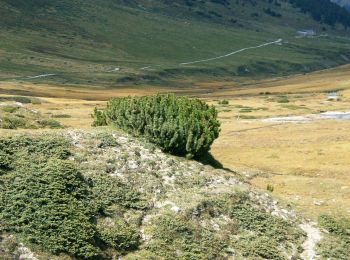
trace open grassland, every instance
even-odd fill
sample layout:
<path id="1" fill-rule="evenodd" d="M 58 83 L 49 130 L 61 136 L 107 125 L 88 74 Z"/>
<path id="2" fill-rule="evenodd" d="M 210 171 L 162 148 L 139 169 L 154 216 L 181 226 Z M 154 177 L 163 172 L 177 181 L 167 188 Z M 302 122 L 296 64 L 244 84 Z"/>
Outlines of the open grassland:
<path id="1" fill-rule="evenodd" d="M 250 123 L 242 121 L 243 122 L 223 123 L 223 130 L 221 136 L 212 149 L 213 155 L 217 158 L 227 167 L 246 172 L 254 184 L 265 190 L 270 183 L 274 188 L 274 194 L 288 201 L 310 217 L 315 217 L 324 212 L 340 215 L 350 215 L 350 181 L 348 173 L 350 156 L 349 147 L 350 140 L 348 134 L 350 122 L 343 122 L 332 120 L 327 120 L 301 124 L 290 123 L 280 124 L 263 123 L 259 122 Z"/>
<path id="2" fill-rule="evenodd" d="M 92 120 L 90 116 L 94 107 L 103 107 L 107 99 L 114 96 L 141 95 L 159 92 L 172 92 L 200 97 L 217 106 L 222 124 L 222 133 L 212 148 L 212 154 L 225 167 L 242 172 L 249 177 L 252 183 L 265 191 L 268 186 L 273 187 L 273 195 L 285 200 L 312 219 L 323 213 L 330 213 L 336 215 L 350 216 L 350 179 L 348 174 L 350 158 L 349 120 L 313 119 L 301 122 L 270 121 L 265 119 L 281 116 L 314 116 L 323 111 L 350 111 L 350 65 L 333 69 L 292 77 L 268 79 L 260 81 L 210 82 L 200 82 L 190 90 L 184 90 L 180 88 L 167 89 L 158 87 L 148 88 L 139 87 L 111 88 L 75 86 L 74 87 L 31 84 L 23 82 L 1 83 L 0 88 L 3 98 L 18 94 L 31 96 L 40 101 L 24 105 L 28 109 L 37 110 L 46 117 L 53 118 L 66 127 L 77 128 L 90 127 Z M 339 101 L 327 101 L 327 92 L 339 89 Z M 0 104 L 10 105 L 12 101 L 0 102 Z M 1 134 L 10 130 L 1 130 Z"/>

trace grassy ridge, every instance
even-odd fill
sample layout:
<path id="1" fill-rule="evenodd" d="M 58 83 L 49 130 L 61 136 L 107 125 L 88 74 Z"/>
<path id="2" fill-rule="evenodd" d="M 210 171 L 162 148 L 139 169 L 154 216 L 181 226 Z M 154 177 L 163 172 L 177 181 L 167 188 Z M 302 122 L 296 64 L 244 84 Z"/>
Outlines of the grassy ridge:
<path id="1" fill-rule="evenodd" d="M 0 233 L 0 252 L 4 259 L 23 258 L 20 242 L 33 251 L 38 259 L 111 259 L 121 257 L 127 259 L 227 259 L 231 257 L 242 259 L 285 259 L 289 256 L 297 258 L 303 250 L 301 246 L 305 238 L 305 234 L 298 226 L 299 220 L 290 215 L 287 210 L 282 211 L 269 197 L 255 192 L 248 186 L 238 182 L 232 173 L 202 165 L 196 162 L 166 155 L 151 144 L 144 143 L 109 129 L 95 129 L 91 131 L 68 131 L 62 134 L 34 136 L 21 135 L 0 138 L 0 215 L 2 222 Z M 74 138 L 76 146 L 70 145 Z"/>

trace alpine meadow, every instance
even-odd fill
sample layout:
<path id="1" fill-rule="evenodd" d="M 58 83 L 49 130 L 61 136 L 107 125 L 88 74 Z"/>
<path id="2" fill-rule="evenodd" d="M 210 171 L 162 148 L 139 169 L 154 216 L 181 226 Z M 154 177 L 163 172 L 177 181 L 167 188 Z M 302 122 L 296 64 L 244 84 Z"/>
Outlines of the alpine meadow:
<path id="1" fill-rule="evenodd" d="M 350 260 L 350 1 L 342 0 L 6 0 L 0 1 L 0 260 L 73 260 L 77 259 L 126 260 L 225 260 L 299 259 L 308 260 Z"/>

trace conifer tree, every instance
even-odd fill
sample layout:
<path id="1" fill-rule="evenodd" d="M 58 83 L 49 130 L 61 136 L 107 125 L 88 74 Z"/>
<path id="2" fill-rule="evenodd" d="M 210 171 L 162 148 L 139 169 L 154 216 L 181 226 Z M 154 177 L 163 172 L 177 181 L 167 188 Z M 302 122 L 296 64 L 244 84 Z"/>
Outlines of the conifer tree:
<path id="1" fill-rule="evenodd" d="M 113 125 L 135 136 L 141 136 L 158 145 L 163 151 L 178 155 L 184 155 L 190 158 L 201 155 L 209 150 L 211 145 L 218 136 L 220 131 L 220 124 L 217 118 L 217 111 L 213 106 L 209 106 L 199 99 L 191 99 L 187 97 L 178 97 L 174 95 L 159 95 L 139 97 L 116 98 L 109 101 L 106 109 L 102 111 L 95 109 L 94 114 L 94 126 L 107 125 Z"/>

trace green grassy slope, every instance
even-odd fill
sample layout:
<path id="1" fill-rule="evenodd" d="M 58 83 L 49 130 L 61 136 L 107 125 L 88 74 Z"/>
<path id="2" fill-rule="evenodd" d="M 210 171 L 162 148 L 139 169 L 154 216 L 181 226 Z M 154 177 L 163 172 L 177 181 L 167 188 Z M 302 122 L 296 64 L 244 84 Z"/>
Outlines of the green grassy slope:
<path id="1" fill-rule="evenodd" d="M 154 83 L 167 84 L 185 79 L 210 79 L 218 77 L 282 75 L 298 72 L 305 72 L 345 63 L 350 49 L 348 33 L 339 26 L 335 29 L 312 20 L 308 14 L 304 14 L 284 1 L 170 1 L 122 1 L 102 0 L 97 5 L 95 1 L 50 1 L 46 0 L 26 1 L 0 0 L 0 37 L 0 80 L 16 80 L 47 81 L 72 84 L 125 85 Z M 210 58 L 226 54 L 243 48 L 256 46 L 282 38 L 282 44 L 274 44 L 262 48 L 247 50 L 228 57 L 211 61 L 187 65 L 181 63 Z M 311 28 L 326 35 L 321 37 L 305 38 L 295 38 L 296 30 Z M 55 73 L 54 76 L 30 79 L 26 77 Z"/>

